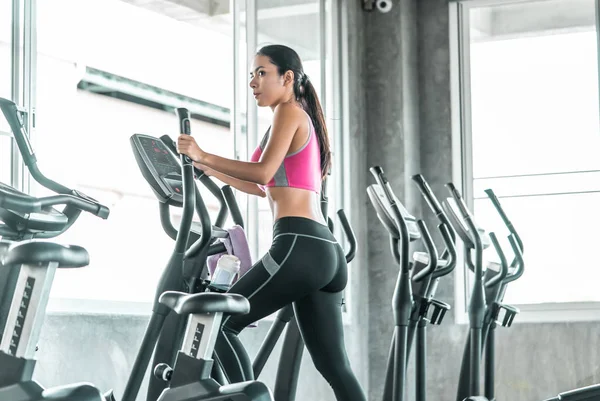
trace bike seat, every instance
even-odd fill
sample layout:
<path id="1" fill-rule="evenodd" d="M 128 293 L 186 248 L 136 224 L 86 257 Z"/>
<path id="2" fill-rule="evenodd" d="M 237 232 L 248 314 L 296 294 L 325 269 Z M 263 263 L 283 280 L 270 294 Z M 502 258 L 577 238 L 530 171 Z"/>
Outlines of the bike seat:
<path id="1" fill-rule="evenodd" d="M 162 294 L 159 299 L 160 303 L 168 307 L 180 315 L 210 313 L 215 313 L 220 312 L 232 315 L 241 315 L 249 313 L 250 309 L 250 304 L 246 298 L 238 294 L 228 294 L 205 292 L 207 293 L 190 294 L 174 291 L 167 291 Z"/>
<path id="2" fill-rule="evenodd" d="M 46 264 L 50 262 L 58 262 L 60 268 L 70 268 L 83 267 L 89 265 L 89 255 L 86 249 L 75 245 L 63 245 L 51 242 L 46 242 L 34 240 L 16 243 L 9 247 L 5 254 L 0 256 L 0 263 L 5 265 L 36 264 Z"/>
<path id="3" fill-rule="evenodd" d="M 49 388 L 43 391 L 39 400 L 48 401 L 104 401 L 104 398 L 98 389 L 89 383 L 79 383 L 77 384 L 73 384 Z"/>

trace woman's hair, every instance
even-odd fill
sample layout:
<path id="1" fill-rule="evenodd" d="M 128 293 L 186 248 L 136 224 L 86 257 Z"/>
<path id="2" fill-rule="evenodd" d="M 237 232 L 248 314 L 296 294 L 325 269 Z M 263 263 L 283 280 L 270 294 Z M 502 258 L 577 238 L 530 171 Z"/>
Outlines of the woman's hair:
<path id="1" fill-rule="evenodd" d="M 273 65 L 278 66 L 278 72 L 281 76 L 290 69 L 294 74 L 294 83 L 293 88 L 296 99 L 300 102 L 303 108 L 310 116 L 315 128 L 320 148 L 322 178 L 325 178 L 329 171 L 331 163 L 331 157 L 330 144 L 328 136 L 323 111 L 316 90 L 304 72 L 301 60 L 298 54 L 292 49 L 283 45 L 267 45 L 260 49 L 256 54 L 268 57 Z"/>

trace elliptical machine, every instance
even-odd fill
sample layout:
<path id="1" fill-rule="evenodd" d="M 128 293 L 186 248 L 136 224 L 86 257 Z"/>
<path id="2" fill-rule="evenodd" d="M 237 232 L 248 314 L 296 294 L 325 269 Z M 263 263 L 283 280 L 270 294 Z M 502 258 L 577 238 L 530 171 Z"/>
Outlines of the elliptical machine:
<path id="1" fill-rule="evenodd" d="M 249 312 L 249 302 L 242 296 L 235 294 L 196 292 L 203 285 L 201 275 L 207 255 L 225 251 L 223 244 L 211 246 L 213 229 L 206 206 L 195 185 L 192 161 L 186 155 L 180 155 L 180 175 L 167 173 L 173 158 L 169 150 L 162 142 L 148 136 L 134 135 L 130 140 L 143 174 L 157 194 L 165 194 L 165 208 L 161 207 L 161 220 L 169 219 L 167 202 L 182 204 L 182 215 L 178 230 L 168 230 L 176 235 L 175 249 L 159 281 L 151 317 L 122 399 L 132 401 L 136 399 L 148 365 L 153 354 L 163 362 L 172 360 L 173 350 L 177 350 L 174 364 L 172 368 L 165 363 L 157 364 L 153 370 L 154 377 L 169 385 L 158 394 L 158 400 L 215 401 L 272 401 L 271 391 L 263 383 L 256 381 L 221 385 L 210 377 L 213 363 L 212 355 L 223 314 L 244 314 Z M 179 132 L 191 135 L 190 116 L 188 109 L 178 108 Z M 189 245 L 194 210 L 200 219 L 198 240 Z M 186 328 L 183 342 L 177 335 L 168 338 L 167 334 L 178 334 L 182 326 Z M 107 395 L 107 400 L 114 400 L 112 393 Z M 191 264 L 185 264 L 186 258 Z"/>
<path id="2" fill-rule="evenodd" d="M 521 277 L 524 271 L 523 244 L 514 227 L 506 215 L 493 191 L 489 189 L 485 191 L 510 232 L 508 239 L 515 256 L 509 267 L 502 249 L 494 233 L 487 234 L 484 230 L 478 227 L 459 192 L 451 182 L 447 186 L 452 196 L 443 205 L 454 228 L 464 244 L 466 265 L 474 272 L 473 289 L 468 309 L 470 332 L 465 345 L 457 394 L 457 401 L 494 401 L 495 328 L 499 324 L 509 328 L 519 311 L 516 307 L 502 304 L 507 284 Z M 483 251 L 492 243 L 500 259 L 500 265 L 492 263 L 483 269 Z M 485 389 L 482 397 L 480 387 L 481 359 L 485 348 Z M 474 251 L 474 263 L 471 257 Z M 503 319 L 499 316 L 504 311 Z"/>
<path id="3" fill-rule="evenodd" d="M 214 290 L 210 285 L 206 263 L 207 256 L 225 252 L 225 247 L 219 240 L 229 235 L 222 227 L 227 217 L 227 207 L 235 224 L 244 227 L 244 223 L 233 193 L 230 186 L 226 185 L 220 188 L 207 176 L 200 169 L 193 168 L 196 178 L 215 196 L 221 206 L 214 225 L 210 226 L 210 218 L 205 211 L 200 193 L 194 188 L 196 199 L 196 210 L 201 218 L 201 224 L 192 223 L 183 258 L 183 275 L 179 269 L 170 269 L 163 274 L 163 278 L 175 274 L 172 282 L 179 282 L 180 291 L 188 293 L 200 293 Z M 135 134 L 130 139 L 132 149 L 141 172 L 153 190 L 159 201 L 161 221 L 164 231 L 173 239 L 177 239 L 178 231 L 171 222 L 169 207 L 184 207 L 184 194 L 179 157 L 174 141 L 166 134 L 159 138 L 144 134 Z M 282 346 L 274 389 L 274 396 L 279 401 L 293 401 L 295 397 L 304 344 L 295 320 L 292 305 L 288 305 L 279 311 L 253 362 L 254 379 L 258 378 L 277 342 L 287 327 Z M 158 336 L 152 363 L 153 373 L 150 377 L 147 400 L 156 400 L 168 385 L 172 369 L 171 365 L 176 356 L 185 333 L 185 326 L 174 316 L 168 316 Z M 148 365 L 150 356 L 143 357 L 139 353 L 123 397 L 127 400 L 133 400 L 137 394 L 143 375 L 136 373 L 144 371 Z M 354 257 L 356 249 L 356 239 L 343 210 L 338 210 L 338 216 L 350 245 L 346 258 L 348 262 Z M 228 383 L 227 376 L 219 362 L 218 354 L 215 354 L 211 377 L 222 385 Z M 327 207 L 327 198 L 323 189 L 321 203 L 325 215 Z M 207 244 L 199 241 L 202 235 L 210 239 Z M 195 277 L 195 287 L 191 285 L 191 277 Z M 333 222 L 329 218 L 329 227 L 333 230 Z M 203 231 L 203 227 L 208 227 L 208 231 Z"/>
<path id="4" fill-rule="evenodd" d="M 426 376 L 426 326 L 428 321 L 434 324 L 440 324 L 450 306 L 433 298 L 439 278 L 451 272 L 456 263 L 452 229 L 431 190 L 422 176 L 413 177 L 436 216 L 440 221 L 439 227 L 446 249 L 442 255 L 449 259 L 439 259 L 437 251 L 425 224 L 422 220 L 415 220 L 396 198 L 381 166 L 376 166 L 369 169 L 378 183 L 368 187 L 367 192 L 379 219 L 390 234 L 391 248 L 394 259 L 401 266 L 393 298 L 393 306 L 395 327 L 387 365 L 386 379 L 383 399 L 387 401 L 406 400 L 406 374 L 410 349 L 416 331 L 417 335 L 416 378 L 417 399 L 421 401 L 425 400 Z M 409 243 L 422 238 L 427 252 L 415 252 L 413 264 L 409 259 Z"/>

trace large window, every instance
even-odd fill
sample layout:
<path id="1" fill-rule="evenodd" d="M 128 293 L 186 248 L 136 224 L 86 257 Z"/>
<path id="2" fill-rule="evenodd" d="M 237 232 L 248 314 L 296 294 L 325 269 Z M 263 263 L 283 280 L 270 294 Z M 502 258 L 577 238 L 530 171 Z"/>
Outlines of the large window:
<path id="1" fill-rule="evenodd" d="M 472 200 L 477 221 L 488 230 L 497 232 L 510 256 L 510 248 L 505 237 L 506 232 L 483 190 L 493 188 L 522 238 L 525 248 L 525 275 L 510 285 L 505 298 L 507 302 L 525 306 L 558 303 L 599 302 L 600 294 L 593 283 L 597 281 L 599 268 L 593 253 L 597 243 L 600 214 L 597 206 L 600 199 L 600 144 L 596 7 L 595 0 L 568 1 L 550 0 L 479 6 L 478 2 L 463 2 L 460 8 L 464 35 L 462 39 L 463 93 L 463 120 L 465 190 Z"/>
<path id="2" fill-rule="evenodd" d="M 338 87 L 331 78 L 334 74 L 333 28 L 326 18 L 333 2 L 322 0 L 266 3 L 259 0 L 211 2 L 210 8 L 204 3 L 137 2 L 122 0 L 79 0 L 15 1 L 20 7 L 21 37 L 18 41 L 25 51 L 19 52 L 19 97 L 16 102 L 35 114 L 31 137 L 41 171 L 58 182 L 86 193 L 110 207 L 111 213 L 106 221 L 84 213 L 68 232 L 56 239 L 60 242 L 82 245 L 90 252 L 91 264 L 84 268 L 57 272 L 51 295 L 49 310 L 148 313 L 147 303 L 152 300 L 158 279 L 173 249 L 173 242 L 164 232 L 160 223 L 158 201 L 139 171 L 128 139 L 135 133 L 178 136 L 178 126 L 173 110 L 183 102 L 193 112 L 192 133 L 205 150 L 219 155 L 247 160 L 270 121 L 270 110 L 258 110 L 248 88 L 248 75 L 251 59 L 259 45 L 267 43 L 285 43 L 298 51 L 323 103 L 334 152 L 334 168 L 329 191 L 331 215 L 341 206 L 339 182 L 343 171 L 341 156 L 335 158 L 341 139 Z M 236 194 L 246 218 L 247 232 L 254 256 L 259 257 L 270 244 L 272 219 L 265 200 Z M 0 0 L 0 96 L 11 98 L 12 84 L 11 42 L 12 0 Z M 10 128 L 0 119 L 0 181 L 10 183 L 15 175 L 10 156 Z M 22 187 L 36 196 L 48 195 L 48 191 L 32 180 L 25 180 Z M 206 190 L 201 189 L 212 218 L 216 217 L 218 204 Z M 180 212 L 172 209 L 172 217 L 176 222 Z"/>
<path id="3" fill-rule="evenodd" d="M 247 124 L 237 130 L 238 157 L 247 159 L 263 137 L 272 120 L 272 111 L 267 108 L 258 108 L 249 90 L 249 69 L 255 52 L 261 47 L 268 44 L 284 44 L 296 50 L 302 60 L 304 69 L 318 92 L 324 111 L 333 153 L 333 170 L 328 182 L 329 214 L 335 219 L 335 211 L 342 206 L 341 197 L 342 189 L 338 187 L 343 170 L 343 163 L 341 155 L 340 102 L 335 96 L 339 93 L 339 85 L 335 83 L 340 74 L 334 72 L 338 64 L 330 62 L 337 55 L 336 28 L 331 10 L 334 2 L 325 0 L 271 1 L 256 0 L 241 2 L 238 10 L 241 22 L 246 22 L 240 30 L 240 43 L 246 46 L 246 51 L 240 51 L 240 84 L 238 88 L 238 95 L 245 103 L 240 105 L 239 111 L 247 111 Z M 267 200 L 253 197 L 244 198 L 248 213 L 248 233 L 250 237 L 252 254 L 256 258 L 261 257 L 268 249 L 271 243 L 273 219 Z M 336 234 L 342 241 L 343 235 L 336 225 Z"/>
<path id="4" fill-rule="evenodd" d="M 322 64 L 321 57 L 321 36 L 325 34 L 321 32 L 321 17 L 318 0 L 306 0 L 297 5 L 289 6 L 290 2 L 285 0 L 277 1 L 257 0 L 257 20 L 258 48 L 263 45 L 276 43 L 286 45 L 294 49 L 299 55 L 302 61 L 305 72 L 309 77 L 321 99 L 323 99 L 324 89 L 321 83 L 322 74 L 321 69 Z M 273 220 L 267 199 L 259 201 L 259 235 L 258 254 L 263 255 L 271 245 Z M 262 138 L 271 123 L 272 115 L 270 108 L 258 108 L 258 141 Z"/>
<path id="5" fill-rule="evenodd" d="M 37 96 L 35 145 L 40 167 L 49 177 L 92 196 L 111 207 L 111 215 L 105 222 L 86 213 L 59 241 L 83 245 L 90 252 L 91 264 L 82 270 L 58 272 L 51 296 L 55 302 L 66 299 L 98 300 L 103 310 L 112 302 L 151 302 L 158 279 L 170 256 L 174 243 L 164 232 L 160 224 L 158 202 L 139 170 L 132 153 L 129 139 L 132 134 L 143 133 L 158 137 L 167 134 L 174 138 L 179 134 L 173 107 L 184 101 L 198 118 L 192 121 L 192 132 L 203 149 L 227 157 L 233 157 L 234 145 L 229 123 L 233 89 L 231 82 L 233 45 L 228 21 L 217 15 L 209 18 L 189 9 L 168 8 L 169 15 L 116 0 L 51 0 L 38 3 Z M 212 217 L 216 217 L 218 204 L 207 191 L 202 191 Z M 43 194 L 45 189 L 33 184 L 32 193 Z M 176 218 L 181 210 L 174 209 L 171 216 Z M 106 23 L 109 19 L 111 28 L 107 30 Z"/>

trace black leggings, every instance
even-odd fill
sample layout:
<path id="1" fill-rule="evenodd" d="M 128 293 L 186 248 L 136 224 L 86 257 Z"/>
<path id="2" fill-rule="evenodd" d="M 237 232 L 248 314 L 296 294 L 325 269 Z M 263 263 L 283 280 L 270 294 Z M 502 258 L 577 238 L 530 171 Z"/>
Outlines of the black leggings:
<path id="1" fill-rule="evenodd" d="M 293 303 L 296 319 L 305 344 L 317 369 L 332 387 L 337 400 L 352 401 L 365 401 L 366 397 L 350 366 L 345 348 L 341 307 L 343 290 L 347 282 L 347 266 L 343 250 L 327 227 L 310 219 L 299 217 L 285 217 L 276 221 L 273 232 L 273 242 L 269 251 L 238 281 L 233 285 L 229 292 L 241 294 L 249 300 L 251 307 L 250 313 L 246 315 L 230 316 L 224 319 L 223 329 L 219 335 L 215 349 L 231 383 L 254 379 L 251 361 L 237 335 L 246 327 L 288 305 Z"/>

